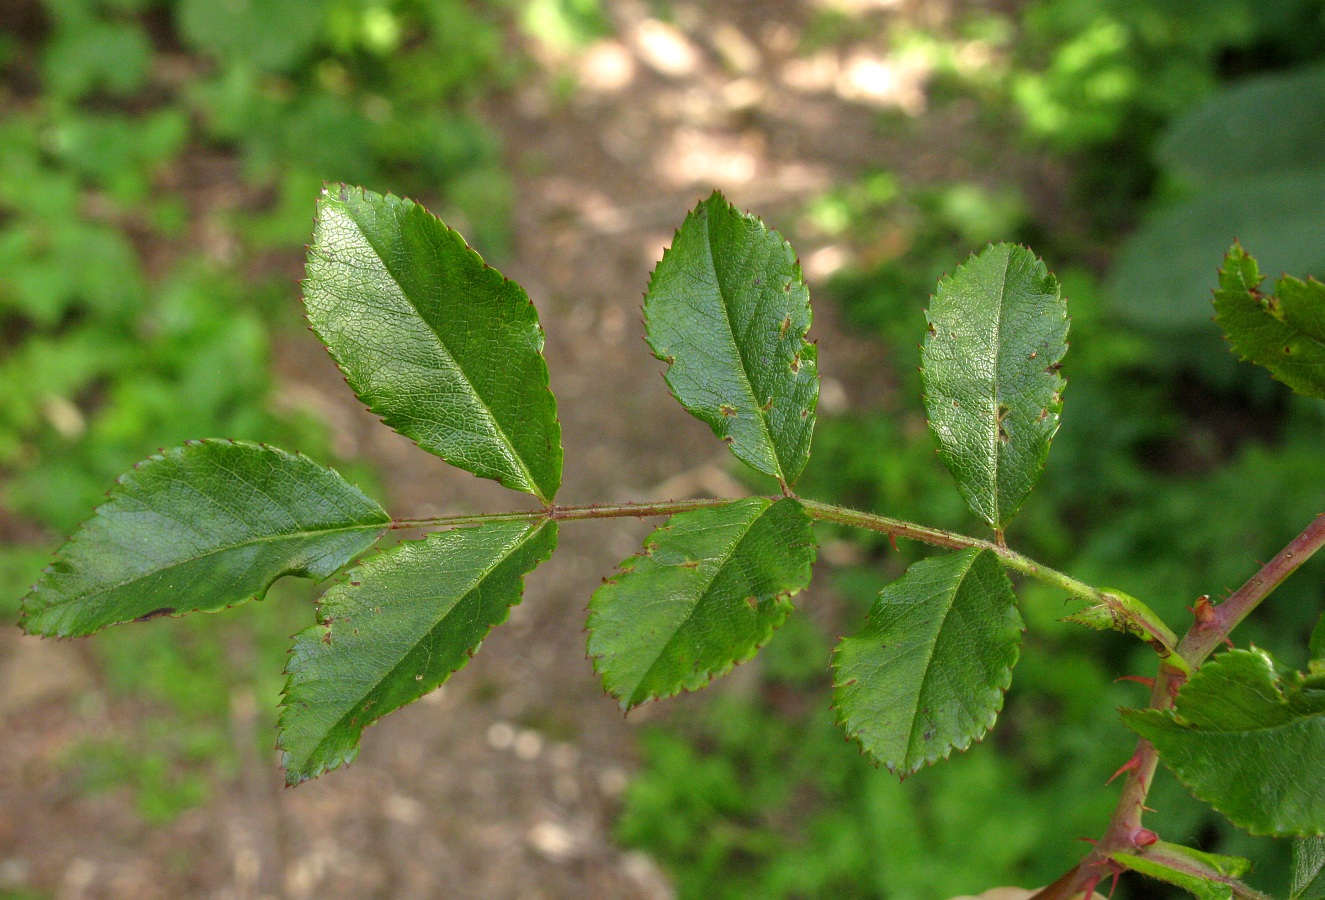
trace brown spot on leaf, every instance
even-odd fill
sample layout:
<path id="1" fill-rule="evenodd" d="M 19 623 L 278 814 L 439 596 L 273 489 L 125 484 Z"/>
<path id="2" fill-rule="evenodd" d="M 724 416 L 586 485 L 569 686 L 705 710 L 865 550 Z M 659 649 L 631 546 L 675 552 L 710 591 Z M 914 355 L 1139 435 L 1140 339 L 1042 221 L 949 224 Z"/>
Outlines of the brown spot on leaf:
<path id="1" fill-rule="evenodd" d="M 175 613 L 176 609 L 172 607 L 163 607 L 147 613 L 134 619 L 135 622 L 142 622 L 163 616 L 167 616 Z"/>

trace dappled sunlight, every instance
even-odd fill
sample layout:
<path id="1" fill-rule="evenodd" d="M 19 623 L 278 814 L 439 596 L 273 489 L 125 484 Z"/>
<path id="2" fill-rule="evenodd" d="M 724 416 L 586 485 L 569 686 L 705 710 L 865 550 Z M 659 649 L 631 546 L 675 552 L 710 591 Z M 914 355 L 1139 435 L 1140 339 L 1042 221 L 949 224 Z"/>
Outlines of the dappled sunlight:
<path id="1" fill-rule="evenodd" d="M 681 78 L 695 73 L 699 66 L 699 53 L 696 47 L 679 29 L 655 19 L 646 19 L 636 27 L 630 37 L 641 61 L 659 73 L 674 78 Z"/>
<path id="2" fill-rule="evenodd" d="M 678 187 L 690 185 L 716 184 L 739 187 L 749 183 L 755 178 L 763 145 L 761 137 L 757 134 L 729 135 L 686 128 L 681 128 L 673 132 L 670 142 L 655 159 L 655 166 L 671 186 Z"/>
<path id="3" fill-rule="evenodd" d="M 625 46 L 615 40 L 603 40 L 590 47 L 577 63 L 576 72 L 579 86 L 585 90 L 600 94 L 615 94 L 630 86 L 635 80 L 637 68 L 636 59 Z"/>

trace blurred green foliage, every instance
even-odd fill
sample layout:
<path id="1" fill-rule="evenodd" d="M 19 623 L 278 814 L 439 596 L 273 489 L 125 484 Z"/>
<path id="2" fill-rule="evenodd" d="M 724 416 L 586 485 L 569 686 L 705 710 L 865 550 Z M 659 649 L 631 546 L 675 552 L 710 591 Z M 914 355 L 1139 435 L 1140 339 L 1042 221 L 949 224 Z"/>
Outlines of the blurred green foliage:
<path id="1" fill-rule="evenodd" d="M 1023 239 L 1055 265 L 1073 318 L 1063 425 L 1039 488 L 1029 499 L 1008 540 L 1020 550 L 1094 584 L 1111 585 L 1143 598 L 1182 631 L 1191 618 L 1186 609 L 1202 593 L 1220 594 L 1238 585 L 1325 507 L 1325 404 L 1294 396 L 1227 352 L 1212 321 L 1208 288 L 1231 237 L 1209 242 L 1190 214 L 1171 212 L 1206 202 L 1282 216 L 1301 185 L 1274 193 L 1257 179 L 1296 177 L 1319 166 L 1320 142 L 1310 137 L 1325 127 L 1317 73 L 1295 67 L 1324 59 L 1325 10 L 1317 2 L 1039 0 L 1019 24 L 985 14 L 958 24 L 962 39 L 987 41 L 1008 49 L 1002 69 L 963 72 L 954 62 L 941 89 L 949 99 L 977 96 L 993 123 L 1020 120 L 1022 146 L 1049 149 L 1070 168 L 1083 214 L 1055 218 L 1040 214 L 1011 182 L 909 184 L 877 171 L 811 202 L 803 228 L 848 243 L 860 264 L 835 276 L 827 291 L 844 309 L 847 319 L 881 341 L 888 379 L 898 387 L 873 405 L 822 420 L 801 490 L 807 495 L 967 532 L 980 533 L 934 453 L 919 394 L 917 343 L 923 334 L 925 301 L 940 276 L 989 239 Z M 1038 582 L 1019 586 L 1022 610 L 1029 626 L 1022 661 L 990 738 L 964 754 L 902 782 L 870 767 L 826 714 L 832 636 L 860 629 L 870 599 L 924 552 L 910 543 L 822 532 L 823 557 L 862 558 L 827 570 L 821 563 L 816 605 L 840 597 L 841 608 L 802 610 L 765 649 L 755 671 L 669 730 L 649 729 L 642 773 L 628 791 L 618 836 L 649 849 L 675 877 L 681 897 L 869 897 L 932 900 L 996 885 L 1049 883 L 1082 855 L 1078 838 L 1099 836 L 1117 795 L 1103 784 L 1135 743 L 1111 711 L 1144 703 L 1141 687 L 1112 682 L 1120 674 L 1154 674 L 1150 651 L 1125 638 L 1087 632 L 1058 620 L 1075 608 Z M 1286 896 L 1288 843 L 1244 836 L 1189 795 L 1163 770 L 1149 803 L 1157 812 L 1147 822 L 1167 839 L 1257 861 L 1251 880 L 1274 896 Z M 1179 262 L 1173 281 L 1195 298 L 1181 312 L 1182 328 L 1138 330 L 1099 269 L 1100 253 L 1117 253 L 1118 224 L 1157 215 L 1188 215 L 1188 227 L 1166 232 L 1167 243 L 1146 239 L 1144 230 L 1118 261 L 1121 270 L 1140 257 L 1150 280 L 1126 299 L 1130 310 L 1156 301 L 1155 273 Z M 1325 603 L 1325 561 L 1299 572 L 1236 635 L 1300 665 L 1305 659 L 1306 637 Z M 1296 219 L 1280 239 L 1323 262 L 1320 230 Z M 941 37 L 909 35 L 904 44 L 942 62 L 960 56 Z M 1160 884 L 1125 878 L 1119 897 L 1181 896 Z M 1259 69 L 1285 70 L 1242 82 Z"/>
<path id="2" fill-rule="evenodd" d="M 1180 117 L 1164 133 L 1155 154 L 1173 197 L 1148 217 L 1121 248 L 1108 285 L 1115 308 L 1130 323 L 1171 333 L 1204 330 L 1209 318 L 1208 293 L 1217 284 L 1208 262 L 1236 239 L 1256 255 L 1268 273 L 1290 272 L 1301 276 L 1325 274 L 1325 173 L 1325 68 L 1315 67 L 1251 78 L 1216 93 Z"/>
<path id="3" fill-rule="evenodd" d="M 434 0 L 16 0 L 0 11 L 0 389 L 6 397 L 0 416 L 0 613 L 10 616 L 48 557 L 52 540 L 88 516 L 114 477 L 157 448 L 209 436 L 253 439 L 301 448 L 322 461 L 353 467 L 356 481 L 373 481 L 358 463 L 335 459 L 317 414 L 276 408 L 272 401 L 272 349 L 284 340 L 305 338 L 291 283 L 293 253 L 308 239 L 313 201 L 323 181 L 342 180 L 392 189 L 433 203 L 448 220 L 500 257 L 508 242 L 509 184 L 501 169 L 496 138 L 475 116 L 476 101 L 510 81 L 522 63 L 507 46 L 508 4 Z M 253 692 L 263 708 L 275 708 L 289 635 L 311 621 L 307 586 L 280 585 L 237 626 L 230 613 L 113 631 L 93 646 L 113 691 L 148 706 L 138 733 L 70 756 L 73 783 L 89 791 L 127 785 L 147 819 L 160 821 L 205 798 L 210 784 L 233 773 L 236 749 L 228 725 L 235 691 Z M 260 753 L 270 753 L 270 737 L 262 731 Z"/>

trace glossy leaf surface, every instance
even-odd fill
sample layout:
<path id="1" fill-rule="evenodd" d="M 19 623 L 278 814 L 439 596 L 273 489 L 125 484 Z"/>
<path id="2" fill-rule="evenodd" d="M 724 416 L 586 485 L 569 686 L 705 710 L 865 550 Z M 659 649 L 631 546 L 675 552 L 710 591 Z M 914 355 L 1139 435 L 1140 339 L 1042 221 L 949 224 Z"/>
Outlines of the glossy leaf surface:
<path id="1" fill-rule="evenodd" d="M 1132 853 L 1120 852 L 1112 854 L 1113 859 L 1126 868 L 1177 886 L 1187 891 L 1199 900 L 1270 900 L 1266 896 L 1237 881 L 1251 869 L 1250 862 L 1244 859 L 1207 853 L 1182 846 L 1160 841 Z"/>
<path id="2" fill-rule="evenodd" d="M 562 462 L 560 429 L 542 350 L 543 336 L 536 310 L 521 287 L 486 265 L 458 234 L 412 201 L 341 185 L 326 189 L 319 203 L 314 242 L 308 252 L 304 293 L 309 319 L 360 399 L 389 425 L 456 466 L 550 502 L 560 485 Z"/>
<path id="3" fill-rule="evenodd" d="M 1255 260 L 1246 254 L 1239 245 L 1234 245 L 1227 255 L 1220 273 L 1220 285 L 1214 296 L 1216 320 L 1239 357 L 1268 369 L 1273 376 L 1300 394 L 1325 398 L 1325 285 L 1313 279 L 1303 281 L 1288 275 L 1278 280 L 1274 294 L 1265 294 L 1260 289 L 1262 278 Z"/>
<path id="4" fill-rule="evenodd" d="M 540 527 L 519 523 L 497 523 L 428 535 L 421 541 L 402 543 L 352 569 L 348 582 L 331 587 L 320 604 L 321 623 L 297 634 L 289 663 L 278 744 L 290 785 L 302 782 L 356 758 L 361 732 L 380 718 L 435 689 L 469 660 L 491 628 L 507 619 L 509 608 L 521 600 L 524 576 L 553 553 L 557 526 L 550 521 Z"/>
<path id="5" fill-rule="evenodd" d="M 643 554 L 624 561 L 619 572 L 596 592 L 589 606 L 589 652 L 607 690 L 627 709 L 650 700 L 700 688 L 756 653 L 793 608 L 789 598 L 809 584 L 815 552 L 810 520 L 797 500 L 750 498 L 726 505 L 678 514 L 647 538 Z"/>
<path id="6" fill-rule="evenodd" d="M 1058 370 L 1066 349 L 1068 318 L 1056 279 L 1028 249 L 1010 244 L 997 244 L 972 257 L 951 276 L 941 280 L 927 315 L 930 325 L 922 352 L 924 391 L 929 420 L 940 446 L 940 454 L 972 511 L 998 530 L 1010 521 L 1038 478 L 1059 425 L 1064 381 Z"/>
<path id="7" fill-rule="evenodd" d="M 1325 691 L 1304 686 L 1299 675 L 1281 676 L 1268 655 L 1258 650 L 1232 650 L 1204 664 L 1178 694 L 1175 710 L 1123 710 L 1124 721 L 1137 733 L 1154 743 L 1162 759 L 1190 791 L 1251 833 L 1280 836 L 1325 834 L 1325 780 L 1318 776 L 1325 764 Z"/>
<path id="8" fill-rule="evenodd" d="M 767 228 L 757 217 L 736 210 L 717 192 L 690 213 L 653 273 L 644 306 L 648 340 L 656 356 L 671 364 L 665 377 L 673 394 L 688 411 L 709 425 L 744 463 L 789 485 L 795 482 L 808 459 L 818 396 L 817 349 L 804 339 L 811 322 L 810 297 L 794 252 L 780 234 Z"/>
<path id="9" fill-rule="evenodd" d="M 248 442 L 209 440 L 169 449 L 140 463 L 118 480 L 107 499 L 59 551 L 57 558 L 24 601 L 23 626 L 29 633 L 62 636 L 86 635 L 107 626 L 143 618 L 194 611 L 215 611 L 263 596 L 272 582 L 288 574 L 324 579 L 372 545 L 391 522 L 386 512 L 337 473 L 302 456 Z"/>
<path id="10" fill-rule="evenodd" d="M 1292 866 L 1291 895 L 1292 900 L 1325 900 L 1325 837 L 1307 837 L 1294 840 L 1292 855 Z"/>
<path id="11" fill-rule="evenodd" d="M 905 776 L 978 740 L 994 723 L 1011 680 L 1012 667 L 1018 659 L 1023 625 L 1009 578 L 992 553 L 972 549 L 920 561 L 880 592 L 860 633 L 842 640 L 834 653 L 834 705 L 849 736 L 858 740 L 869 755 L 895 773 Z"/>

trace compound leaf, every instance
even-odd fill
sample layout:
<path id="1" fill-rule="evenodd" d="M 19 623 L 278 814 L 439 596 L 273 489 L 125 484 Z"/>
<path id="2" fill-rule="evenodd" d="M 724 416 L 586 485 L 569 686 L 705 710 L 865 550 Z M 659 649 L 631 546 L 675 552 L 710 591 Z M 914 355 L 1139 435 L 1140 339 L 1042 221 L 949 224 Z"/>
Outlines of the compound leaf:
<path id="1" fill-rule="evenodd" d="M 1064 382 L 1058 371 L 1066 349 L 1068 319 L 1057 281 L 1027 248 L 1009 244 L 996 244 L 970 259 L 951 276 L 941 281 L 928 313 L 929 329 L 922 352 L 924 390 L 930 424 L 940 443 L 939 453 L 971 509 L 996 530 L 1005 527 L 1038 479 L 1059 424 Z"/>
<path id="2" fill-rule="evenodd" d="M 1229 251 L 1220 274 L 1220 285 L 1214 294 L 1216 320 L 1239 357 L 1268 369 L 1272 376 L 1300 394 L 1313 397 L 1325 397 L 1325 285 L 1314 279 L 1303 281 L 1287 275 L 1278 280 L 1274 294 L 1264 294 L 1260 289 L 1262 278 L 1256 262 L 1236 243 Z"/>
<path id="3" fill-rule="evenodd" d="M 32 634 L 76 636 L 135 619 L 194 611 L 215 611 L 263 596 L 272 582 L 287 573 L 324 579 L 372 545 L 391 522 L 386 512 L 337 473 L 302 456 L 248 442 L 206 440 L 167 450 L 140 463 L 118 480 L 104 504 L 74 534 L 24 602 L 23 627 Z"/>
<path id="4" fill-rule="evenodd" d="M 1121 851 L 1111 854 L 1112 858 L 1125 868 L 1177 886 L 1190 893 L 1199 900 L 1271 900 L 1266 896 L 1237 880 L 1251 869 L 1250 862 L 1244 859 L 1207 853 L 1179 845 L 1160 841 L 1131 852 Z"/>
<path id="5" fill-rule="evenodd" d="M 1294 840 L 1292 852 L 1292 873 L 1290 897 L 1294 900 L 1325 900 L 1325 837 L 1306 837 Z"/>
<path id="6" fill-rule="evenodd" d="M 420 541 L 403 543 L 351 569 L 348 582 L 331 587 L 320 603 L 321 622 L 297 634 L 288 667 L 278 743 L 289 784 L 297 784 L 355 759 L 362 730 L 382 717 L 432 691 L 469 660 L 491 628 L 506 620 L 510 607 L 520 602 L 524 576 L 552 554 L 556 541 L 556 524 L 548 521 L 539 527 L 522 523 L 495 523 L 429 535 Z"/>
<path id="7" fill-rule="evenodd" d="M 543 354 L 543 334 L 535 309 L 522 288 L 486 265 L 458 234 L 413 201 L 339 185 L 323 191 L 313 243 L 308 252 L 304 293 L 309 319 L 358 396 L 390 426 L 452 464 L 550 502 L 560 485 L 562 462 L 560 427 Z"/>
<path id="8" fill-rule="evenodd" d="M 1318 775 L 1325 762 L 1325 691 L 1306 686 L 1300 675 L 1282 676 L 1263 650 L 1232 650 L 1203 665 L 1179 693 L 1174 710 L 1123 710 L 1124 721 L 1131 729 L 1154 744 L 1165 762 L 1196 797 L 1209 804 L 1252 834 L 1325 836 L 1325 780 Z"/>
<path id="9" fill-rule="evenodd" d="M 665 378 L 676 399 L 730 446 L 736 456 L 756 470 L 778 478 L 786 486 L 794 483 L 808 460 L 818 394 L 816 347 L 804 339 L 811 322 L 810 297 L 794 252 L 778 232 L 768 229 L 759 218 L 739 211 L 716 192 L 689 214 L 653 273 L 644 305 L 648 341 L 657 357 L 671 364 Z"/>
<path id="10" fill-rule="evenodd" d="M 842 725 L 872 758 L 903 777 L 982 737 L 995 721 L 1019 654 L 1023 625 L 1009 578 L 991 552 L 972 549 L 920 561 L 880 592 L 860 633 L 841 640 L 833 655 L 835 705 Z"/>
<path id="11" fill-rule="evenodd" d="M 789 598 L 808 585 L 815 553 L 810 520 L 796 499 L 747 498 L 727 505 L 677 514 L 647 539 L 643 554 L 621 563 L 621 571 L 597 590 L 589 606 L 589 652 L 606 688 L 627 710 L 649 700 L 700 688 L 756 653 L 793 608 Z"/>

